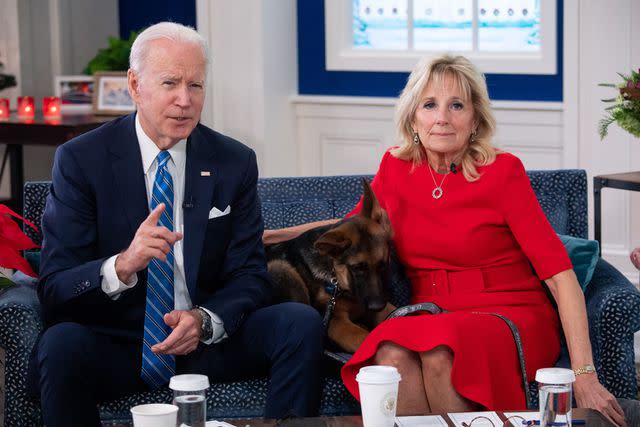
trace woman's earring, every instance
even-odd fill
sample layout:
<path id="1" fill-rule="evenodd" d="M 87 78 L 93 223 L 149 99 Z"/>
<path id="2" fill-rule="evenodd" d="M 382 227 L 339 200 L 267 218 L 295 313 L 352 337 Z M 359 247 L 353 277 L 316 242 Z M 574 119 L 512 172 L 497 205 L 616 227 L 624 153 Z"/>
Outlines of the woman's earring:
<path id="1" fill-rule="evenodd" d="M 476 130 L 474 129 L 471 133 L 470 138 L 470 142 L 475 142 L 476 140 Z"/>
<path id="2" fill-rule="evenodd" d="M 413 141 L 415 145 L 419 145 L 421 141 L 420 140 L 418 133 L 414 131 L 413 136 Z"/>

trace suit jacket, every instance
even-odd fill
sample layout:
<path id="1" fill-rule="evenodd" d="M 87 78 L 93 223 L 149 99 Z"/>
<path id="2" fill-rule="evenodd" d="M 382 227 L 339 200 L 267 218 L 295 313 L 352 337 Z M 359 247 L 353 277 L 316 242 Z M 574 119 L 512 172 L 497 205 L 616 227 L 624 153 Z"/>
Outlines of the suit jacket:
<path id="1" fill-rule="evenodd" d="M 43 243 L 38 293 L 46 326 L 65 321 L 71 321 L 87 325 L 98 332 L 138 340 L 142 339 L 146 295 L 147 269 L 138 272 L 138 284 L 113 300 L 102 291 L 100 269 L 105 260 L 127 248 L 140 224 L 149 214 L 141 155 L 135 129 L 135 114 L 115 120 L 61 145 L 56 152 L 52 175 L 52 187 L 42 219 Z M 199 124 L 187 140 L 184 199 L 190 206 L 184 206 L 184 263 L 186 283 L 193 303 L 207 308 L 222 318 L 227 334 L 232 335 L 248 313 L 269 303 L 271 294 L 271 284 L 267 271 L 261 238 L 263 229 L 260 205 L 256 187 L 258 174 L 255 153 L 245 145 Z M 208 220 L 209 211 L 215 206 L 223 212 L 228 205 L 231 209 L 230 214 Z M 209 171 L 211 176 L 202 176 L 200 171 Z"/>

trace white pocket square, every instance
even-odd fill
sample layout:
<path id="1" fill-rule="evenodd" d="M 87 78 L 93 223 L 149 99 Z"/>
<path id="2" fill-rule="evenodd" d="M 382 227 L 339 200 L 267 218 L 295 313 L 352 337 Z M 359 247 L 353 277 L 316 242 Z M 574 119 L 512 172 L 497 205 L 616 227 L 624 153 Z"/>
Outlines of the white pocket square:
<path id="1" fill-rule="evenodd" d="M 224 211 L 220 211 L 218 208 L 214 207 L 210 210 L 208 217 L 208 219 L 212 219 L 227 215 L 230 213 L 230 205 L 228 205 Z"/>

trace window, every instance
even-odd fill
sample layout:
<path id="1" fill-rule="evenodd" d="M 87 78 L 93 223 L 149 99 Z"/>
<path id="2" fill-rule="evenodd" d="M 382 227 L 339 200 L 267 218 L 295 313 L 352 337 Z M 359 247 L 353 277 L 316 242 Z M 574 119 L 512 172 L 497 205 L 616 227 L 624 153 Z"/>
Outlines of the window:
<path id="1" fill-rule="evenodd" d="M 525 74 L 556 74 L 556 0 L 325 0 L 326 62 L 327 70 L 380 71 L 409 71 L 420 57 L 448 52 L 466 55 L 486 73 Z"/>

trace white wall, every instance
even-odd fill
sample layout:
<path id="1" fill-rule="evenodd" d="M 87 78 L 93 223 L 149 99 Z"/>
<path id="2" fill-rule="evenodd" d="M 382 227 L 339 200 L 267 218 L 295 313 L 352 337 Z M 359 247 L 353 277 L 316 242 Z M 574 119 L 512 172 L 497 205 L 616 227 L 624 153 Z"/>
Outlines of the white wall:
<path id="1" fill-rule="evenodd" d="M 204 123 L 247 144 L 257 152 L 261 176 L 277 176 L 297 174 L 293 111 L 289 100 L 297 91 L 296 0 L 278 0 L 277 6 L 261 0 L 248 0 L 237 2 L 222 0 L 197 0 L 198 27 L 209 41 L 211 62 L 208 79 L 208 103 L 203 115 Z"/>

